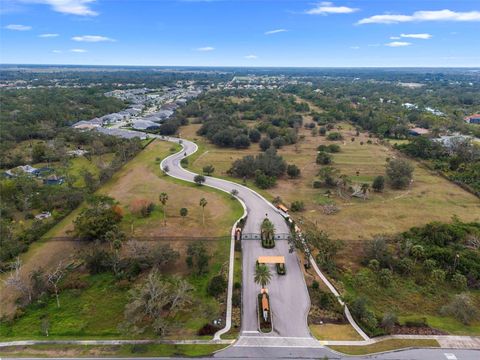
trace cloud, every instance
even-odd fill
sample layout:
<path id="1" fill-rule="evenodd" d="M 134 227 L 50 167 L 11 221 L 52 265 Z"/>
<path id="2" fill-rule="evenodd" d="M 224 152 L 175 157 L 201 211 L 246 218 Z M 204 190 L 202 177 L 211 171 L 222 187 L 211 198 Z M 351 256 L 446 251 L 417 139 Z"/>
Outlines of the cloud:
<path id="1" fill-rule="evenodd" d="M 433 38 L 432 37 L 432 35 L 427 33 L 408 34 L 403 34 L 403 32 L 400 36 L 400 37 L 405 38 L 421 39 L 425 39 L 425 40 Z"/>
<path id="2" fill-rule="evenodd" d="M 385 46 L 392 47 L 402 47 L 409 46 L 412 44 L 409 42 L 394 41 L 392 42 L 386 43 Z"/>
<path id="3" fill-rule="evenodd" d="M 258 57 L 257 55 L 251 54 L 249 55 L 247 55 L 243 58 L 248 59 L 257 59 Z"/>
<path id="4" fill-rule="evenodd" d="M 107 41 L 111 42 L 115 41 L 115 40 L 108 37 L 96 35 L 85 35 L 81 36 L 76 36 L 72 37 L 72 40 L 79 42 L 107 42 Z"/>
<path id="5" fill-rule="evenodd" d="M 89 4 L 96 2 L 96 0 L 20 0 L 21 2 L 28 3 L 41 4 L 50 5 L 54 11 L 66 14 L 69 14 L 81 16 L 95 16 L 99 14 L 90 8 Z"/>
<path id="6" fill-rule="evenodd" d="M 70 49 L 71 52 L 78 53 L 86 53 L 87 51 L 88 50 L 77 48 L 73 48 L 75 49 Z"/>
<path id="7" fill-rule="evenodd" d="M 38 37 L 43 38 L 50 38 L 57 37 L 60 35 L 56 33 L 46 33 L 38 35 Z"/>
<path id="8" fill-rule="evenodd" d="M 200 47 L 196 49 L 196 51 L 205 52 L 207 52 L 215 50 L 215 48 L 210 46 L 205 46 L 207 47 Z"/>
<path id="9" fill-rule="evenodd" d="M 402 38 L 398 36 L 397 36 L 392 36 L 388 39 L 394 40 L 398 40 Z"/>
<path id="10" fill-rule="evenodd" d="M 274 30 L 267 31 L 263 34 L 268 35 L 269 35 L 285 32 L 289 31 L 285 29 L 276 29 Z"/>
<path id="11" fill-rule="evenodd" d="M 5 29 L 17 31 L 27 31 L 33 29 L 31 28 L 33 27 L 24 25 L 16 24 L 9 24 L 4 27 Z"/>
<path id="12" fill-rule="evenodd" d="M 350 49 L 356 50 L 360 49 L 360 46 L 351 46 Z"/>
<path id="13" fill-rule="evenodd" d="M 480 21 L 480 11 L 461 12 L 457 12 L 446 9 L 442 10 L 430 11 L 415 11 L 412 15 L 392 14 L 376 15 L 359 20 L 356 24 L 370 24 L 374 23 L 383 24 L 389 24 L 410 22 L 433 21 Z"/>
<path id="14" fill-rule="evenodd" d="M 61 50 L 52 50 L 53 53 L 58 53 L 56 54 L 63 53 L 63 51 Z"/>
<path id="15" fill-rule="evenodd" d="M 353 8 L 345 6 L 336 6 L 331 2 L 321 2 L 317 4 L 316 3 L 315 7 L 309 10 L 305 11 L 306 14 L 315 15 L 341 14 L 347 14 L 355 12 L 359 10 L 358 8 Z"/>

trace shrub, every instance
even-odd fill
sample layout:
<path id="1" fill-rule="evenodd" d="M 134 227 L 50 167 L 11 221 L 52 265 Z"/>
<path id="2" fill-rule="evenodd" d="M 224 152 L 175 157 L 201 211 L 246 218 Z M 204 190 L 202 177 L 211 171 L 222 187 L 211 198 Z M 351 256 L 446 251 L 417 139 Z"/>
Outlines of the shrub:
<path id="1" fill-rule="evenodd" d="M 321 188 L 322 186 L 322 182 L 319 180 L 314 180 L 312 186 L 317 189 L 317 188 Z"/>
<path id="2" fill-rule="evenodd" d="M 263 189 L 267 189 L 275 186 L 276 184 L 276 177 L 272 176 L 268 176 L 264 174 L 261 170 L 256 170 L 255 173 L 255 183 L 259 188 Z"/>
<path id="3" fill-rule="evenodd" d="M 304 208 L 304 203 L 301 201 L 295 201 L 291 203 L 291 211 L 296 212 L 303 211 L 305 207 Z"/>
<path id="4" fill-rule="evenodd" d="M 131 203 L 130 208 L 132 212 L 138 216 L 144 217 L 148 217 L 153 211 L 155 207 L 155 206 L 152 202 L 145 199 L 136 199 Z"/>
<path id="5" fill-rule="evenodd" d="M 322 127 L 319 128 L 319 133 L 321 136 L 325 136 L 325 135 L 327 131 L 327 130 L 326 128 L 322 126 Z"/>
<path id="6" fill-rule="evenodd" d="M 333 141 L 343 140 L 343 137 L 341 133 L 337 132 L 332 132 L 328 134 L 327 139 Z"/>
<path id="7" fill-rule="evenodd" d="M 265 137 L 260 140 L 259 145 L 262 151 L 265 151 L 270 148 L 271 144 L 271 140 L 267 137 Z"/>
<path id="8" fill-rule="evenodd" d="M 209 323 L 208 323 L 198 330 L 197 334 L 200 336 L 210 335 L 214 335 L 219 329 L 218 327 L 213 325 Z"/>
<path id="9" fill-rule="evenodd" d="M 384 328 L 387 333 L 391 333 L 393 331 L 394 327 L 398 320 L 396 314 L 392 313 L 385 313 L 381 322 L 381 326 Z"/>
<path id="10" fill-rule="evenodd" d="M 441 308 L 441 314 L 452 316 L 459 321 L 466 325 L 467 325 L 474 321 L 478 316 L 478 311 L 475 305 L 472 301 L 470 295 L 466 293 L 463 293 L 455 296 L 451 303 Z"/>
<path id="11" fill-rule="evenodd" d="M 211 165 L 208 165 L 204 166 L 202 170 L 203 170 L 203 173 L 207 175 L 208 176 L 209 176 L 214 173 L 215 169 L 213 165 L 209 164 Z"/>
<path id="12" fill-rule="evenodd" d="M 282 137 L 275 137 L 277 138 L 273 139 L 272 143 L 275 148 L 278 149 L 282 147 L 286 144 L 285 139 Z"/>
<path id="13" fill-rule="evenodd" d="M 250 145 L 250 139 L 247 135 L 243 134 L 241 134 L 234 138 L 234 141 L 233 141 L 235 148 L 239 149 L 242 148 L 248 148 Z"/>
<path id="14" fill-rule="evenodd" d="M 337 153 L 341 151 L 341 149 L 339 145 L 337 144 L 331 144 L 329 145 L 328 146 L 328 151 L 332 153 Z"/>
<path id="15" fill-rule="evenodd" d="M 292 178 L 296 178 L 300 176 L 300 170 L 297 166 L 293 164 L 289 164 L 288 166 L 287 164 L 287 169 L 286 171 L 288 176 L 289 176 Z"/>
<path id="16" fill-rule="evenodd" d="M 322 151 L 317 154 L 316 161 L 317 164 L 326 165 L 331 164 L 332 162 L 332 156 L 326 152 L 325 152 Z"/>
<path id="17" fill-rule="evenodd" d="M 207 293 L 213 297 L 217 297 L 223 294 L 225 291 L 227 287 L 227 283 L 223 276 L 221 275 L 217 275 L 213 277 L 212 277 L 209 282 L 207 288 Z"/>
<path id="18" fill-rule="evenodd" d="M 389 287 L 391 284 L 393 280 L 393 275 L 391 270 L 386 268 L 383 269 L 379 271 L 378 277 L 379 283 L 384 287 Z"/>
<path id="19" fill-rule="evenodd" d="M 383 176 L 380 175 L 375 177 L 372 184 L 372 187 L 375 192 L 382 192 L 384 188 L 385 184 L 385 180 Z"/>
<path id="20" fill-rule="evenodd" d="M 455 273 L 452 277 L 451 282 L 452 280 L 452 285 L 458 290 L 465 290 L 467 287 L 467 278 L 463 275 L 459 273 Z"/>
<path id="21" fill-rule="evenodd" d="M 251 129 L 248 135 L 251 142 L 255 143 L 259 142 L 261 138 L 261 134 L 258 130 L 254 129 Z"/>

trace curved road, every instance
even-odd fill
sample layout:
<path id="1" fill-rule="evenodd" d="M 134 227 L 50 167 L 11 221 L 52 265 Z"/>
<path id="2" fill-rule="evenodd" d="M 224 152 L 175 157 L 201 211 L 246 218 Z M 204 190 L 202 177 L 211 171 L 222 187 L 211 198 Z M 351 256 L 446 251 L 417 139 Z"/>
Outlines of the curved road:
<path id="1" fill-rule="evenodd" d="M 307 316 L 310 305 L 310 301 L 303 274 L 296 253 L 289 253 L 289 245 L 287 240 L 277 240 L 275 249 L 265 249 L 261 247 L 260 240 L 242 240 L 242 254 L 243 262 L 242 273 L 243 279 L 242 290 L 242 336 L 259 336 L 257 321 L 256 299 L 261 287 L 254 283 L 254 272 L 256 259 L 262 255 L 281 255 L 285 256 L 287 276 L 278 276 L 273 265 L 271 269 L 273 276 L 268 288 L 271 299 L 272 316 L 274 331 L 267 336 L 290 338 L 299 338 L 305 341 L 312 340 L 307 323 Z M 206 177 L 205 185 L 219 189 L 229 193 L 233 189 L 238 191 L 237 197 L 243 202 L 248 212 L 248 216 L 243 232 L 245 234 L 259 234 L 261 223 L 266 216 L 273 222 L 277 233 L 289 233 L 289 229 L 284 218 L 277 209 L 261 196 L 245 186 L 228 181 L 212 177 Z M 164 159 L 161 164 L 162 169 L 168 166 L 168 174 L 173 177 L 192 182 L 195 174 L 181 167 L 180 163 L 181 159 L 197 151 L 197 145 L 191 141 L 175 138 L 165 137 L 164 140 L 181 144 L 183 146 L 183 150 Z"/>

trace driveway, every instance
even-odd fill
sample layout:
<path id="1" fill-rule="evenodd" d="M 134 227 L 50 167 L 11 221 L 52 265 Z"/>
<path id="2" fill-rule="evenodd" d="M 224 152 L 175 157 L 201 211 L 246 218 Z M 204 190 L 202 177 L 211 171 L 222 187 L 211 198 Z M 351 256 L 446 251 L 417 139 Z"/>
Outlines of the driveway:
<path id="1" fill-rule="evenodd" d="M 269 336 L 306 338 L 312 339 L 307 324 L 307 316 L 310 305 L 310 301 L 301 267 L 296 254 L 289 252 L 289 245 L 287 240 L 277 240 L 275 249 L 265 249 L 261 247 L 260 240 L 242 240 L 243 278 L 243 287 L 242 298 L 243 302 L 242 315 L 242 336 L 262 336 L 258 333 L 256 301 L 260 288 L 254 281 L 254 271 L 257 258 L 262 255 L 281 255 L 285 257 L 287 276 L 278 276 L 272 266 L 273 279 L 268 286 L 271 302 L 272 315 L 274 330 Z M 257 193 L 244 186 L 228 181 L 212 177 L 206 177 L 205 185 L 220 189 L 229 193 L 233 189 L 238 190 L 238 196 L 246 206 L 248 217 L 244 229 L 245 234 L 259 234 L 261 221 L 267 216 L 274 225 L 278 234 L 289 234 L 289 228 L 285 220 L 278 210 Z M 170 142 L 182 143 L 184 149 L 178 153 L 172 155 L 163 160 L 161 166 L 169 168 L 168 175 L 188 181 L 193 181 L 195 174 L 181 167 L 180 163 L 181 159 L 197 151 L 197 146 L 192 142 L 175 138 L 164 138 Z"/>

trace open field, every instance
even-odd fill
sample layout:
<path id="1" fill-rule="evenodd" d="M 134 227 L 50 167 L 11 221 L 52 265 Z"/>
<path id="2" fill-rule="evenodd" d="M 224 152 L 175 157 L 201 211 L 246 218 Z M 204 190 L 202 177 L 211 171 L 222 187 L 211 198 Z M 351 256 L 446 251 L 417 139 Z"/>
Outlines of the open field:
<path id="1" fill-rule="evenodd" d="M 343 174 L 348 175 L 353 184 L 370 183 L 376 175 L 384 175 L 386 159 L 402 156 L 397 152 L 386 145 L 378 144 L 378 140 L 363 133 L 352 142 L 355 132 L 351 125 L 342 122 L 340 125 L 345 141 L 329 141 L 320 136 L 312 137 L 310 132 L 302 128 L 299 135 L 305 135 L 305 139 L 301 141 L 297 152 L 294 145 L 282 147 L 279 152 L 288 163 L 293 163 L 300 167 L 302 174 L 299 179 L 280 179 L 276 187 L 260 193 L 268 193 L 270 199 L 279 195 L 288 206 L 295 200 L 304 201 L 306 210 L 293 217 L 303 217 L 317 224 L 319 228 L 328 232 L 333 238 L 345 240 L 357 240 L 370 239 L 374 235 L 383 233 L 392 234 L 432 221 L 449 221 L 454 214 L 464 221 L 473 221 L 480 218 L 480 202 L 478 198 L 445 179 L 420 166 L 418 162 L 412 161 L 415 166 L 413 186 L 406 190 L 392 190 L 387 188 L 383 193 L 371 193 L 368 200 L 353 198 L 346 200 L 333 196 L 325 197 L 325 189 L 313 189 L 312 184 L 320 167 L 315 162 L 318 145 L 335 143 L 341 146 L 341 152 L 333 155 L 333 166 Z M 209 164 L 215 164 L 214 176 L 227 177 L 226 172 L 234 160 L 244 156 L 259 153 L 258 144 L 252 144 L 250 148 L 245 150 L 228 149 L 216 147 L 194 133 L 200 125 L 189 125 L 181 129 L 182 135 L 190 139 L 196 139 L 199 146 L 199 154 L 192 159 L 189 166 L 194 171 L 201 171 L 202 167 Z M 325 215 L 321 206 L 327 203 L 336 203 L 341 211 L 335 215 Z M 366 144 L 369 139 L 373 144 Z"/>
<path id="2" fill-rule="evenodd" d="M 135 237 L 146 237 L 169 244 L 183 255 L 174 267 L 167 274 L 183 274 L 195 288 L 194 297 L 196 302 L 191 313 L 178 315 L 183 327 L 172 329 L 172 337 L 195 337 L 198 329 L 206 323 L 222 314 L 223 304 L 207 294 L 206 289 L 209 278 L 223 271 L 228 261 L 231 225 L 243 214 L 243 208 L 227 194 L 208 188 L 182 182 L 163 175 L 159 168 L 159 160 L 170 153 L 171 144 L 158 141 L 150 144 L 147 148 L 115 174 L 112 179 L 99 189 L 97 193 L 112 196 L 118 201 L 125 214 L 122 225 L 126 233 Z M 123 318 L 123 310 L 128 298 L 128 290 L 133 284 L 127 283 L 122 285 L 109 274 L 90 276 L 84 273 L 80 273 L 87 286 L 81 290 L 65 290 L 60 296 L 61 308 L 57 309 L 53 298 L 47 300 L 45 305 L 28 307 L 26 313 L 15 322 L 3 327 L 1 333 L 3 338 L 31 338 L 37 336 L 44 338 L 40 331 L 41 319 L 47 314 L 53 314 L 51 318 L 51 337 L 85 337 L 106 338 L 123 336 L 118 328 Z M 68 235 L 72 227 L 72 222 L 81 209 L 77 209 L 48 233 L 43 240 L 33 245 L 30 251 L 22 256 L 25 275 L 39 267 L 47 268 L 62 260 L 68 263 L 74 260 L 82 250 L 87 249 L 88 245 L 65 241 L 48 241 L 48 238 Z M 211 257 L 208 274 L 195 276 L 187 272 L 184 256 L 190 238 L 213 237 L 217 240 L 205 241 Z M 157 204 L 156 208 L 149 218 L 142 218 L 129 212 L 131 201 L 136 198 L 147 199 Z M 7 314 L 14 309 L 12 293 L 2 291 L 2 313 Z M 168 192 L 169 198 L 166 209 L 167 215 L 167 226 L 163 222 L 163 212 L 157 196 L 162 192 Z M 209 202 L 205 209 L 205 226 L 202 222 L 202 213 L 198 202 L 203 196 Z M 178 214 L 181 207 L 189 208 L 188 216 L 183 218 Z M 99 312 L 105 315 L 105 321 L 98 321 Z M 108 294 L 99 300 L 94 297 L 101 293 Z M 155 240 L 148 243 L 154 246 Z"/>
<path id="3" fill-rule="evenodd" d="M 375 353 L 400 349 L 412 347 L 439 347 L 438 341 L 434 340 L 428 340 L 420 339 L 422 340 L 391 339 L 387 339 L 389 340 L 384 340 L 371 345 L 361 346 L 328 346 L 333 350 L 350 355 L 362 355 Z"/>
<path id="4" fill-rule="evenodd" d="M 9 347 L 0 349 L 0 356 L 5 357 L 40 357 L 44 358 L 55 357 L 71 358 L 94 357 L 149 357 L 194 356 L 206 356 L 225 347 L 225 345 L 207 344 L 209 345 L 181 345 L 159 344 L 143 344 L 139 345 L 114 345 L 110 346 L 100 345 L 45 345 L 23 346 Z"/>

